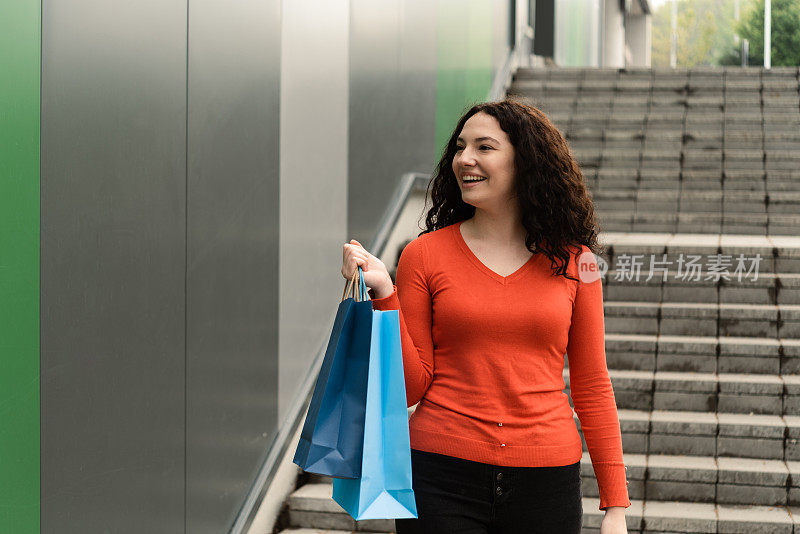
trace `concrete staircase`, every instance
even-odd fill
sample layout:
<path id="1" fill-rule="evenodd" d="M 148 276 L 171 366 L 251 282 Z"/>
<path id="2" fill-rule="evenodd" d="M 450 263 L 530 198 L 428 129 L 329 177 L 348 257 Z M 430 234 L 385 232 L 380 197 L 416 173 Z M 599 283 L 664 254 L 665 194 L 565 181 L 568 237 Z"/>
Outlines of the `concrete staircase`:
<path id="1" fill-rule="evenodd" d="M 595 198 L 607 253 L 602 256 L 609 268 L 603 281 L 606 325 L 606 353 L 619 411 L 632 505 L 627 511 L 629 533 L 800 533 L 800 116 L 798 69 L 733 68 L 710 70 L 535 69 L 518 71 L 510 91 L 543 109 L 567 137 Z M 308 479 L 288 500 L 281 521 L 282 532 L 392 532 L 393 521 L 353 521 L 331 498 L 330 479 L 305 475 Z M 582 468 L 584 500 L 584 532 L 599 532 L 598 492 L 588 453 L 584 453 Z M 680 260 L 700 256 L 700 277 L 677 272 Z M 733 274 L 740 254 L 748 268 L 757 253 L 761 257 L 757 272 Z M 733 260 L 728 269 L 709 270 L 708 263 L 716 255 Z M 626 265 L 637 256 L 643 264 L 638 278 Z M 648 272 L 653 259 L 665 268 Z"/>
<path id="2" fill-rule="evenodd" d="M 571 69 L 520 71 L 508 93 L 527 97 L 545 111 L 567 136 L 592 191 L 606 231 L 795 235 L 800 234 L 800 125 L 796 68 L 778 68 L 763 72 L 760 68 L 659 70 Z"/>

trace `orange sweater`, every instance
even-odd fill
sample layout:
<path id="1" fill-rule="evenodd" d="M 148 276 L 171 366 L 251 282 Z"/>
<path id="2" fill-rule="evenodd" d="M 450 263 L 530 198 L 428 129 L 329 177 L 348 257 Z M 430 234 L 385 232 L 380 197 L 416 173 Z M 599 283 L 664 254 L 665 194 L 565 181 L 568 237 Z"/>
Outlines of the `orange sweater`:
<path id="1" fill-rule="evenodd" d="M 585 438 L 599 486 L 601 510 L 609 506 L 630 506 L 623 460 L 620 429 L 615 400 L 605 360 L 603 306 L 601 280 L 583 284 L 553 274 L 548 257 L 536 253 L 517 271 L 504 278 L 484 265 L 467 246 L 458 223 L 414 238 L 400 254 L 393 295 L 371 301 L 375 310 L 400 310 L 401 340 L 408 407 L 420 403 L 409 420 L 411 448 L 501 466 L 562 466 L 580 461 L 583 450 L 563 382 L 564 354 L 568 355 L 572 398 Z M 574 254 L 566 272 L 578 279 Z"/>

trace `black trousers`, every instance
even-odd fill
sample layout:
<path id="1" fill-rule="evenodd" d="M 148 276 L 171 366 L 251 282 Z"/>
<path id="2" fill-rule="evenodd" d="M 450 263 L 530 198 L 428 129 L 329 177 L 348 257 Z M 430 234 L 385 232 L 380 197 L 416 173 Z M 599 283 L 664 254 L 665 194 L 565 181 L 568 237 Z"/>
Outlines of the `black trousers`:
<path id="1" fill-rule="evenodd" d="M 449 456 L 411 449 L 412 477 L 418 515 L 418 519 L 396 519 L 395 524 L 396 534 L 579 534 L 582 526 L 582 500 L 580 470 L 580 462 L 565 466 L 551 467 L 506 467 L 476 462 Z"/>

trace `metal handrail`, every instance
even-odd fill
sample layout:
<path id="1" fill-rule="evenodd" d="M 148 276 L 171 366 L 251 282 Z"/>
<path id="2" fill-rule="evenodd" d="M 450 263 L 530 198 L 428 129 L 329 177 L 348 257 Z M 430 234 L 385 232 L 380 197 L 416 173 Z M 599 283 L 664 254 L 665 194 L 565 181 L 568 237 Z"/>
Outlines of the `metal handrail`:
<path id="1" fill-rule="evenodd" d="M 491 87 L 487 95 L 487 101 L 494 102 L 499 101 L 504 99 L 508 89 L 512 83 L 514 74 L 520 66 L 530 66 L 530 62 L 532 29 L 526 26 L 526 29 L 531 30 L 531 36 L 524 32 L 523 33 L 520 45 L 510 49 L 503 64 L 495 76 Z"/>
<path id="2" fill-rule="evenodd" d="M 519 59 L 516 49 L 509 50 L 509 52 L 502 66 L 499 70 L 487 95 L 487 101 L 494 102 L 501 100 L 505 97 L 506 92 L 512 81 L 513 75 L 519 65 Z"/>
<path id="3" fill-rule="evenodd" d="M 378 229 L 368 249 L 374 256 L 381 257 L 388 242 L 391 232 L 394 228 L 399 217 L 402 212 L 409 197 L 414 190 L 425 190 L 430 180 L 431 176 L 421 173 L 416 173 L 412 172 L 403 174 L 400 179 L 390 200 L 389 205 L 378 225 Z"/>
<path id="4" fill-rule="evenodd" d="M 292 438 L 304 420 L 304 416 L 313 394 L 313 389 L 322 364 L 327 346 L 327 339 L 318 352 L 301 386 L 298 394 L 289 409 L 287 415 L 271 443 L 264 461 L 232 527 L 229 532 L 233 534 L 241 534 L 247 531 L 252 523 L 258 510 L 258 505 L 263 499 L 269 485 L 269 481 L 273 479 L 285 454 L 292 444 Z M 425 190 L 430 179 L 429 175 L 411 172 L 402 175 L 394 191 L 387 208 L 378 225 L 378 230 L 367 249 L 375 256 L 380 257 L 383 253 L 392 231 L 409 198 L 414 191 Z M 335 312 L 331 320 L 331 325 L 335 317 Z"/>

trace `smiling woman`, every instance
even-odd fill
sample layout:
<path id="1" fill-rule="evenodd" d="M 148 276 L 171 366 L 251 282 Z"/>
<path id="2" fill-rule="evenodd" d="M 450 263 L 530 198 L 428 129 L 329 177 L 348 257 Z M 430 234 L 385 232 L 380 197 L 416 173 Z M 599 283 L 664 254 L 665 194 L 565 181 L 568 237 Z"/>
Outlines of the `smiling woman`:
<path id="1" fill-rule="evenodd" d="M 457 140 L 456 150 L 452 160 L 453 174 L 459 178 L 463 194 L 470 193 L 468 204 L 485 209 L 506 208 L 518 212 L 514 202 L 514 147 L 496 119 L 485 112 L 478 112 L 466 121 Z M 480 187 L 476 185 L 482 182 L 487 182 Z"/>
<path id="2" fill-rule="evenodd" d="M 601 526 L 601 534 L 625 534 L 625 507 L 630 506 L 615 399 L 606 364 L 601 279 L 581 280 L 578 261 L 590 261 L 598 246 L 594 209 L 580 170 L 560 132 L 540 110 L 511 100 L 474 106 L 457 122 L 429 187 L 433 202 L 425 220 L 427 228 L 401 251 L 394 284 L 383 266 L 360 248 L 351 252 L 368 265 L 373 310 L 400 310 L 402 353 L 408 405 L 418 404 L 409 422 L 413 480 L 419 518 L 395 520 L 397 534 L 453 532 L 496 533 L 539 532 L 577 534 L 582 526 L 580 471 L 582 445 L 563 385 L 564 355 L 569 359 L 570 391 L 598 482 L 601 508 L 607 511 Z"/>
<path id="3" fill-rule="evenodd" d="M 570 278 L 565 269 L 568 259 L 575 246 L 584 245 L 595 253 L 599 252 L 597 237 L 599 229 L 591 199 L 578 164 L 572 157 L 565 139 L 545 114 L 538 109 L 507 98 L 503 102 L 477 104 L 461 117 L 445 148 L 430 186 L 432 206 L 427 215 L 425 233 L 465 220 L 464 231 L 478 242 L 483 242 L 490 253 L 499 254 L 510 249 L 519 257 L 521 247 L 530 252 L 539 251 L 550 259 L 556 274 Z M 485 178 L 471 183 L 470 176 Z"/>

